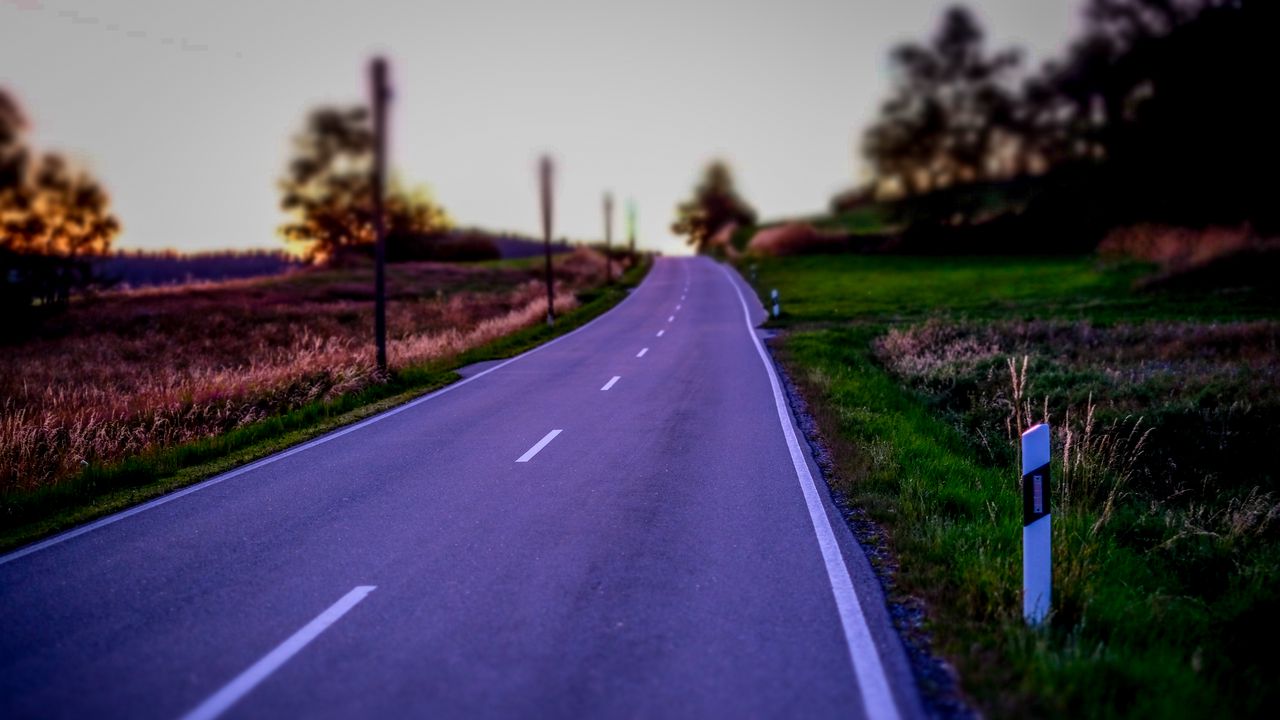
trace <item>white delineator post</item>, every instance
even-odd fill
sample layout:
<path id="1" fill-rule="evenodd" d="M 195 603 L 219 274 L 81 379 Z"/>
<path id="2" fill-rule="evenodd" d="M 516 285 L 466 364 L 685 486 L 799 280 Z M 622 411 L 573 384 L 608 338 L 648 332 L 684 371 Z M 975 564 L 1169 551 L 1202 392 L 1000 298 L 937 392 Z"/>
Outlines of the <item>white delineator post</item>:
<path id="1" fill-rule="evenodd" d="M 1050 610 L 1052 577 L 1051 558 L 1051 528 L 1049 471 L 1050 453 L 1050 427 L 1042 422 L 1025 431 L 1021 436 L 1022 458 L 1023 534 L 1023 609 L 1026 622 L 1032 625 L 1039 625 Z"/>
<path id="2" fill-rule="evenodd" d="M 772 306 L 772 314 L 774 318 L 778 317 L 780 313 L 779 291 L 776 288 L 771 290 Z"/>

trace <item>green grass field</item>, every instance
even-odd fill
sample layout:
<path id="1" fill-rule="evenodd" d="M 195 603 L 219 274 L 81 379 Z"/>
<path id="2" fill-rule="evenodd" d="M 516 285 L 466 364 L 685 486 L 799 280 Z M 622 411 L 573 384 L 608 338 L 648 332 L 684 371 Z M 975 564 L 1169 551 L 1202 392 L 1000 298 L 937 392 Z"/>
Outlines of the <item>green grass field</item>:
<path id="1" fill-rule="evenodd" d="M 934 649 L 957 666 L 964 691 L 981 711 L 994 717 L 1258 717 L 1280 712 L 1280 664 L 1272 647 L 1280 637 L 1280 519 L 1269 435 L 1280 423 L 1280 329 L 1274 304 L 1258 291 L 1186 294 L 1136 292 L 1132 283 L 1148 269 L 1138 265 L 1105 266 L 1090 258 L 917 258 L 840 255 L 757 260 L 761 298 L 778 287 L 784 304 L 775 351 L 803 393 L 837 464 L 832 484 L 846 503 L 863 509 L 883 527 L 898 564 L 894 593 L 923 601 Z M 1020 512 L 1016 443 L 1018 430 L 1047 416 L 1054 428 L 1054 613 L 1047 629 L 1028 630 L 1020 618 Z"/>

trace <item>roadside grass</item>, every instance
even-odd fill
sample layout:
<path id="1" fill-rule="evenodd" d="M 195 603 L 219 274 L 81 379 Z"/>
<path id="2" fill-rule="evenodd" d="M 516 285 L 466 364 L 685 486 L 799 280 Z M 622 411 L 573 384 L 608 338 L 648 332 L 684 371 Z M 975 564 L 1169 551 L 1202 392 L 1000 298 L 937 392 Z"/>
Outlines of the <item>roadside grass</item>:
<path id="1" fill-rule="evenodd" d="M 1124 320 L 1192 317 L 1217 320 L 1271 316 L 1277 310 L 1268 297 L 1243 292 L 1201 293 L 1134 293 L 1132 284 L 1150 270 L 1151 266 L 1132 263 L 1105 264 L 1093 258 L 1065 257 L 940 257 L 874 256 L 850 254 L 751 260 L 758 266 L 758 287 L 765 295 L 773 287 L 781 290 L 783 315 L 776 324 L 783 327 L 855 321 L 899 321 L 925 318 L 944 311 L 950 317 L 1029 319 L 1051 317 L 1088 319 L 1102 324 Z"/>
<path id="2" fill-rule="evenodd" d="M 934 258 L 809 256 L 758 261 L 760 294 L 779 287 L 785 308 L 774 350 L 803 393 L 836 460 L 832 484 L 851 506 L 863 509 L 884 528 L 897 564 L 895 592 L 924 601 L 932 645 L 959 669 L 963 689 L 991 717 L 1262 717 L 1280 711 L 1280 663 L 1273 649 L 1280 636 L 1280 512 L 1267 437 L 1280 422 L 1280 326 L 1276 309 L 1247 292 L 1189 295 L 1131 290 L 1145 267 L 1100 265 L 1092 258 Z M 1054 426 L 1054 614 L 1044 630 L 1026 629 L 1020 617 L 1021 508 L 1017 480 L 1016 433 L 1046 415 Z"/>
<path id="3" fill-rule="evenodd" d="M 535 271 L 544 267 L 544 255 L 532 255 L 523 257 L 511 258 L 502 258 L 478 261 L 470 264 L 481 267 L 530 270 Z M 563 251 L 557 246 L 553 246 L 557 256 Z"/>
<path id="4" fill-rule="evenodd" d="M 84 463 L 81 470 L 59 481 L 3 494 L 4 512 L 0 519 L 0 549 L 12 548 L 161 495 L 253 461 L 398 405 L 461 379 L 456 369 L 478 362 L 510 358 L 584 325 L 617 304 L 641 281 L 652 263 L 646 259 L 631 266 L 613 286 L 593 285 L 577 290 L 573 307 L 563 307 L 553 328 L 539 322 L 504 334 L 477 347 L 395 368 L 387 379 L 301 403 L 210 436 L 176 444 L 151 447 L 119 459 Z M 309 277 L 301 280 L 324 288 L 333 282 Z"/>

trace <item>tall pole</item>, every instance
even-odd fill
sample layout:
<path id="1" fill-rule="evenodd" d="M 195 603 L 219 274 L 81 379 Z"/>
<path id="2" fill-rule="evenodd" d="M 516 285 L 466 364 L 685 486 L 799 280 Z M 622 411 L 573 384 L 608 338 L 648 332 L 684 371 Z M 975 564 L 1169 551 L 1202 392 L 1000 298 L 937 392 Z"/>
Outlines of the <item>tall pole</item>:
<path id="1" fill-rule="evenodd" d="M 375 316 L 376 360 L 378 372 L 383 375 L 387 374 L 385 272 L 385 237 L 386 233 L 383 202 L 386 144 L 386 108 L 390 95 L 387 76 L 387 65 L 385 59 L 379 57 L 373 60 L 371 66 L 371 86 L 374 133 L 374 156 L 372 184 L 374 216 L 375 246 Z"/>
<path id="2" fill-rule="evenodd" d="M 634 201 L 628 200 L 628 222 L 629 244 L 629 251 L 633 256 L 635 252 L 636 234 L 636 211 Z"/>
<path id="3" fill-rule="evenodd" d="M 611 239 L 612 227 L 613 198 L 611 193 L 606 192 L 604 200 L 605 240 L 606 270 L 606 280 L 607 284 L 611 284 L 613 280 L 612 271 Z"/>
<path id="4" fill-rule="evenodd" d="M 545 276 L 547 299 L 547 321 L 549 327 L 555 322 L 551 251 L 552 219 L 552 186 L 553 164 L 549 156 L 542 156 L 540 164 L 540 180 L 545 256 Z"/>

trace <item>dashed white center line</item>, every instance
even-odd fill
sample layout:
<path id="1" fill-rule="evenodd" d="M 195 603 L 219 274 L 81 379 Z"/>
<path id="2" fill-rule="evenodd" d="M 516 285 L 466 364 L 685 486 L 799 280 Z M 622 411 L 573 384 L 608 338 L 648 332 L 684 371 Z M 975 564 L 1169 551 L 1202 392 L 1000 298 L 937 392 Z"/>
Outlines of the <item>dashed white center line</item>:
<path id="1" fill-rule="evenodd" d="M 674 320 L 674 315 L 670 315 L 668 319 L 668 322 L 673 322 Z"/>
<path id="2" fill-rule="evenodd" d="M 682 307 L 682 305 L 678 304 L 676 307 L 676 311 L 679 311 Z"/>
<path id="3" fill-rule="evenodd" d="M 220 716 L 349 611 L 366 597 L 377 586 L 358 586 L 349 592 L 306 625 L 194 709 L 184 716 L 183 720 L 209 720 Z"/>
<path id="4" fill-rule="evenodd" d="M 642 348 L 637 354 L 636 357 L 638 358 L 642 357 L 648 352 L 649 348 L 645 347 L 646 348 Z"/>
<path id="5" fill-rule="evenodd" d="M 620 380 L 620 376 L 613 376 L 601 389 L 601 391 L 607 391 L 612 387 Z"/>
<path id="6" fill-rule="evenodd" d="M 552 441 L 556 437 L 562 432 L 562 429 L 553 429 L 532 447 L 515 461 L 519 463 L 524 463 L 528 462 Z"/>
<path id="7" fill-rule="evenodd" d="M 657 337 L 661 337 L 665 334 L 665 329 L 663 330 L 659 330 L 656 335 Z"/>

